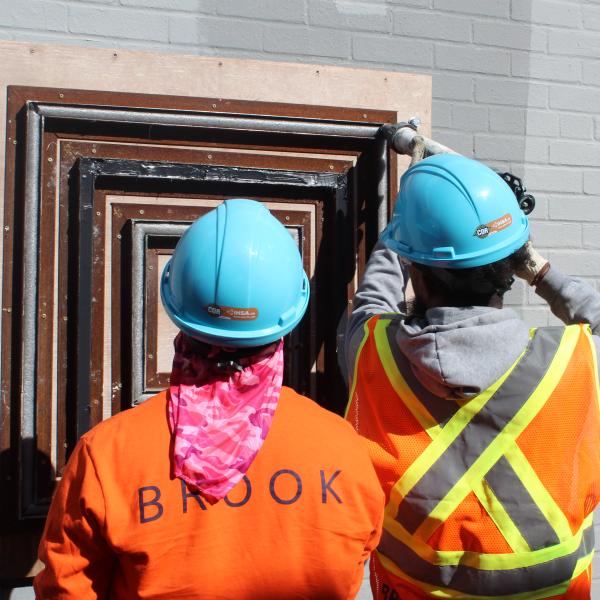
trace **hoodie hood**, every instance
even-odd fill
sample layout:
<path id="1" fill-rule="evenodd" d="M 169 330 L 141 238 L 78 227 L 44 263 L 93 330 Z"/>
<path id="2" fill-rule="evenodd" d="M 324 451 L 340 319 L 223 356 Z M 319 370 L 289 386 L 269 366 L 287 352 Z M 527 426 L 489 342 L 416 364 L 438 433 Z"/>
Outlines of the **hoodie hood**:
<path id="1" fill-rule="evenodd" d="M 412 317 L 397 322 L 395 337 L 400 351 L 423 386 L 436 396 L 449 399 L 467 398 L 477 394 L 488 387 L 506 372 L 523 351 L 529 340 L 529 329 L 513 310 L 504 308 L 478 307 L 457 308 L 453 307 L 439 307 L 427 310 L 424 317 Z"/>

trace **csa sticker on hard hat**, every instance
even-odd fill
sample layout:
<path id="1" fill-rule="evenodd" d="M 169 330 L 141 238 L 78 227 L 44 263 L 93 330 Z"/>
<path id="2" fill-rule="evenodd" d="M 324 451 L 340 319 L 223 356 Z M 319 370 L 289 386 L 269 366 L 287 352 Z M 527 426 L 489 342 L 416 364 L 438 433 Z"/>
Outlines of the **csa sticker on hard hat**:
<path id="1" fill-rule="evenodd" d="M 222 306 L 215 304 L 211 304 L 206 307 L 206 310 L 210 316 L 220 319 L 232 320 L 249 321 L 256 320 L 258 317 L 258 308 L 241 308 Z"/>
<path id="2" fill-rule="evenodd" d="M 473 235 L 481 239 L 485 238 L 489 235 L 491 235 L 509 227 L 512 223 L 512 216 L 509 212 L 501 217 L 490 222 L 490 223 L 479 225 L 476 229 Z"/>

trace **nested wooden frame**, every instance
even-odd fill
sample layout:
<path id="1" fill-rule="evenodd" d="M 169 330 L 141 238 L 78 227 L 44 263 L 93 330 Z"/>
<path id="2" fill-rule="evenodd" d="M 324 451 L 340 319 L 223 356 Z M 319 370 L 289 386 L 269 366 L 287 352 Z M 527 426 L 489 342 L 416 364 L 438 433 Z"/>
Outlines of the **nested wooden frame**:
<path id="1" fill-rule="evenodd" d="M 125 242 L 125 249 L 115 245 L 111 256 L 116 285 L 112 286 L 113 305 L 111 339 L 119 339 L 122 333 L 118 323 L 131 320 L 132 325 L 131 340 L 124 345 L 131 347 L 133 377 L 125 391 L 125 398 L 113 392 L 113 413 L 144 400 L 157 391 L 167 386 L 169 373 L 162 373 L 160 380 L 156 371 L 158 287 L 157 257 L 149 248 L 150 240 L 163 241 L 162 248 L 170 249 L 164 254 L 171 254 L 178 238 L 187 228 L 191 222 L 218 204 L 221 199 L 204 201 L 202 205 L 185 204 L 185 198 L 178 198 L 179 204 L 170 205 L 170 210 L 173 222 L 166 224 L 160 207 L 150 204 L 112 204 L 112 236 Z M 302 228 L 309 225 L 311 205 L 306 204 L 294 206 L 305 206 L 307 210 L 285 210 L 282 206 L 271 201 L 267 203 L 273 214 L 288 227 Z M 121 294 L 118 271 L 132 274 L 127 293 L 131 298 L 131 319 L 127 315 L 119 317 L 123 302 L 118 301 Z M 301 234 L 301 248 L 307 273 L 311 273 L 311 258 L 312 234 L 307 226 L 306 235 Z M 120 374 L 119 351 L 113 354 L 112 374 Z M 119 269 L 124 255 L 131 268 Z M 94 268 L 93 278 L 96 282 L 103 275 Z M 122 389 L 113 377 L 111 389 Z M 98 422 L 100 415 L 96 415 L 91 422 Z M 311 322 L 308 329 L 314 329 L 315 323 Z M 312 322 L 316 317 L 308 315 Z M 101 370 L 100 365 L 93 370 Z M 123 347 L 123 341 L 117 345 Z"/>
<path id="2" fill-rule="evenodd" d="M 180 206 L 172 206 L 174 226 L 170 232 L 162 223 L 156 223 L 162 219 L 152 215 L 152 207 L 144 204 L 145 220 L 139 220 L 127 214 L 130 205 L 112 205 L 121 207 L 123 217 L 131 221 L 133 249 L 136 255 L 143 254 L 143 258 L 137 258 L 132 254 L 132 263 L 140 265 L 138 278 L 142 279 L 144 302 L 144 338 L 142 346 L 141 367 L 138 372 L 144 376 L 139 378 L 133 393 L 133 403 L 136 397 L 146 398 L 169 385 L 170 365 L 167 370 L 159 371 L 158 361 L 161 351 L 159 347 L 158 316 L 160 292 L 159 287 L 160 274 L 162 271 L 160 257 L 170 258 L 177 240 L 192 222 L 207 211 L 210 207 Z M 288 211 L 270 207 L 272 213 L 292 232 L 302 256 L 304 269 L 312 278 L 311 259 L 312 245 L 314 236 L 311 227 L 311 212 L 298 210 Z M 137 307 L 133 302 L 131 307 Z"/>
<path id="3" fill-rule="evenodd" d="M 393 112 L 234 101 L 33 88 L 12 88 L 9 92 L 7 139 L 2 326 L 3 337 L 2 390 L 11 406 L 3 405 L 2 420 L 11 425 L 0 432 L 2 447 L 17 459 L 2 462 L 2 480 L 19 480 L 18 501 L 10 502 L 6 515 L 16 512 L 21 519 L 36 518 L 44 515 L 49 495 L 47 489 L 38 494 L 35 450 L 50 445 L 50 431 L 43 431 L 36 426 L 51 419 L 52 408 L 38 401 L 38 396 L 48 385 L 52 374 L 42 360 L 52 348 L 54 331 L 69 324 L 53 322 L 56 301 L 52 285 L 53 269 L 44 268 L 42 257 L 51 265 L 56 259 L 53 249 L 42 248 L 39 241 L 44 231 L 52 230 L 57 218 L 55 192 L 63 193 L 57 168 L 60 143 L 68 138 L 127 144 L 159 144 L 177 149 L 181 145 L 230 148 L 275 149 L 287 153 L 312 151 L 324 155 L 356 152 L 359 164 L 371 164 L 377 183 L 366 199 L 368 187 L 357 177 L 357 196 L 365 198 L 359 210 L 359 234 L 364 238 L 357 258 L 360 269 L 379 229 L 386 223 L 390 200 L 387 189 L 395 189 L 395 162 L 389 160 L 389 150 L 378 134 L 379 125 L 396 120 Z M 369 228 L 364 213 L 376 214 L 376 229 Z M 59 445 L 58 453 L 66 451 Z"/>
<path id="4" fill-rule="evenodd" d="M 341 174 L 352 170 L 353 164 L 352 160 L 340 160 L 334 157 L 318 158 L 307 158 L 303 156 L 253 156 L 228 152 L 204 151 L 177 149 L 173 157 L 180 160 L 201 165 L 210 162 L 225 168 L 238 164 L 249 165 L 254 164 L 261 168 L 268 164 L 277 167 L 278 173 L 288 169 L 318 169 L 329 174 Z M 59 145 L 61 172 L 61 216 L 59 220 L 66 229 L 68 198 L 66 180 L 73 177 L 73 170 L 68 170 L 65 165 L 70 165 L 89 155 L 98 158 L 112 158 L 126 162 L 129 153 L 123 151 L 123 147 L 115 144 L 96 144 L 74 140 L 69 140 Z M 96 190 L 95 194 L 101 196 L 93 201 L 95 209 L 92 213 L 97 242 L 108 231 L 117 232 L 122 224 L 116 223 L 111 226 L 105 223 L 105 215 L 111 210 L 108 191 Z M 103 408 L 97 401 L 101 394 L 100 382 L 102 378 L 100 349 L 97 345 L 92 348 L 92 370 L 95 374 L 95 389 L 91 390 L 90 414 L 92 423 L 98 422 L 102 417 Z M 115 359 L 112 365 L 112 380 L 107 391 L 105 387 L 105 398 L 112 396 L 113 411 L 103 415 L 108 416 L 131 403 L 121 401 L 123 377 L 120 363 Z M 92 323 L 102 321 L 103 299 L 102 295 L 103 277 L 95 277 L 93 287 L 95 300 L 92 310 Z M 154 147 L 135 147 L 135 158 L 150 160 L 164 156 L 164 149 Z M 113 347 L 120 348 L 120 321 L 112 323 L 112 329 L 103 333 L 110 339 Z M 119 283 L 122 271 L 117 271 L 114 275 L 112 299 L 108 303 L 118 307 L 120 303 Z M 112 245 L 111 255 L 118 258 L 121 253 L 120 233 L 116 233 L 106 241 Z M 70 312 L 65 301 L 58 306 L 57 319 L 60 325 L 67 319 Z M 59 378 L 58 400 L 60 404 L 66 393 L 67 379 Z M 59 445 L 56 462 L 59 474 L 64 464 L 65 453 Z M 94 272 L 101 268 L 104 257 L 94 249 Z M 66 334 L 58 336 L 59 353 L 67 352 Z M 145 211 L 147 217 L 151 210 L 157 211 L 157 206 L 137 206 L 136 210 Z M 63 248 L 60 255 L 66 255 L 67 240 L 61 238 L 59 242 Z M 68 278 L 66 272 L 62 275 L 62 285 L 67 285 Z M 162 203 L 170 201 L 169 194 L 160 197 Z M 95 336 L 102 335 L 102 331 L 93 326 Z M 58 422 L 58 430 L 64 429 L 65 422 Z M 127 196 L 132 199 L 137 198 L 135 191 Z M 159 197 L 153 197 L 146 202 L 156 202 Z M 176 207 L 170 207 L 166 212 L 171 212 Z M 127 273 L 124 264 L 122 272 Z M 138 220 L 143 217 L 138 213 Z M 63 160 L 63 152 L 67 159 Z M 319 213 L 317 220 L 322 218 Z"/>
<path id="5" fill-rule="evenodd" d="M 89 428 L 89 399 L 99 395 L 100 389 L 90 390 L 87 367 L 92 361 L 92 328 L 87 325 L 97 319 L 102 310 L 98 301 L 92 302 L 91 297 L 99 295 L 102 284 L 93 276 L 96 254 L 93 248 L 95 238 L 85 232 L 100 229 L 105 203 L 98 192 L 97 180 L 108 180 L 109 187 L 122 194 L 127 191 L 127 184 L 134 182 L 136 188 L 147 179 L 155 186 L 178 179 L 188 185 L 195 184 L 195 188 L 212 180 L 220 184 L 228 167 L 112 160 L 79 159 L 79 182 L 80 214 L 77 220 L 80 264 L 78 268 L 77 321 L 79 329 L 71 335 L 77 344 L 74 354 L 77 358 L 77 404 L 78 425 L 76 431 L 76 438 Z M 228 184 L 243 184 L 245 190 L 256 186 L 264 190 L 273 189 L 262 194 L 274 203 L 285 192 L 290 195 L 306 196 L 308 190 L 325 201 L 323 211 L 330 214 L 324 222 L 334 227 L 335 216 L 349 210 L 347 173 L 317 173 L 277 171 L 235 168 L 230 170 Z M 119 336 L 119 330 L 131 322 L 132 347 L 143 348 L 143 306 L 144 272 L 139 260 L 133 262 L 132 281 L 127 287 L 132 290 L 132 314 L 112 324 L 113 340 Z M 143 361 L 136 355 L 129 368 L 120 368 L 120 382 L 113 379 L 112 388 L 122 384 L 129 399 L 135 398 L 143 386 Z M 343 265 L 352 249 L 343 244 L 347 237 L 336 231 L 332 236 L 331 259 Z M 136 229 L 129 233 L 132 239 L 131 246 L 138 256 L 142 255 L 143 236 L 149 231 L 150 225 Z M 312 355 L 317 355 L 321 370 L 328 359 L 323 353 L 331 354 L 335 350 L 328 345 L 320 352 L 318 340 L 311 339 Z M 115 412 L 132 401 L 114 400 L 118 394 L 113 393 L 113 408 Z M 346 306 L 347 299 L 345 295 L 343 300 L 337 299 L 338 310 Z M 122 214 L 114 227 L 119 232 L 124 220 Z M 177 230 L 165 225 L 164 234 L 173 233 Z M 117 288 L 113 292 L 113 304 L 118 305 Z M 156 223 L 152 230 L 158 234 L 163 226 Z M 113 363 L 113 375 L 119 372 L 119 364 Z M 316 338 L 318 328 L 312 327 L 311 338 Z M 127 382 L 127 374 L 131 371 L 133 381 Z M 256 197 L 256 190 L 245 196 Z M 114 257 L 118 256 L 118 248 L 114 247 Z M 120 269 L 121 278 L 128 269 Z M 319 294 L 313 287 L 313 299 Z M 146 209 L 137 206 L 147 217 Z M 117 342 L 116 348 L 122 347 L 122 342 Z M 332 310 L 335 299 L 330 298 Z M 355 225 L 348 221 L 348 227 Z"/>

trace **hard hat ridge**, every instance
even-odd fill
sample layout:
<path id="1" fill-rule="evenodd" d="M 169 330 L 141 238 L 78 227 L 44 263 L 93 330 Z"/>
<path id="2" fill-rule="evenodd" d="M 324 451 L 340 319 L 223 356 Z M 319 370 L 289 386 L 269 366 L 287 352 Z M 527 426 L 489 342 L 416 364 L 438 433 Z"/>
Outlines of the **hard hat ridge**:
<path id="1" fill-rule="evenodd" d="M 308 305 L 309 285 L 296 244 L 284 226 L 259 202 L 243 199 L 233 199 L 226 201 L 193 223 L 180 240 L 173 255 L 165 267 L 161 282 L 161 297 L 165 310 L 174 323 L 190 337 L 210 344 L 233 347 L 247 347 L 260 346 L 276 340 L 288 333 L 299 323 Z"/>
<path id="2" fill-rule="evenodd" d="M 493 171 L 481 163 L 460 155 L 440 154 L 425 159 L 415 164 L 403 175 L 392 218 L 382 237 L 384 244 L 411 261 L 430 266 L 457 269 L 481 266 L 503 259 L 526 243 L 529 236 L 529 221 L 522 211 L 509 185 Z"/>

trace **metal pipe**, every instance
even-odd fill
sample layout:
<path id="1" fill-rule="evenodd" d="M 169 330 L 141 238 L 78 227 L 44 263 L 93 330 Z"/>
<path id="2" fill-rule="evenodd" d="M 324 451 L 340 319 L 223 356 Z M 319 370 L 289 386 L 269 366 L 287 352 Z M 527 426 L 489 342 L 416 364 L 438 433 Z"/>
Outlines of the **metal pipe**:
<path id="1" fill-rule="evenodd" d="M 454 150 L 419 134 L 415 125 L 405 122 L 401 122 L 393 125 L 387 124 L 382 126 L 381 131 L 393 149 L 400 154 L 412 156 L 411 165 L 428 156 L 445 153 L 458 154 Z"/>

